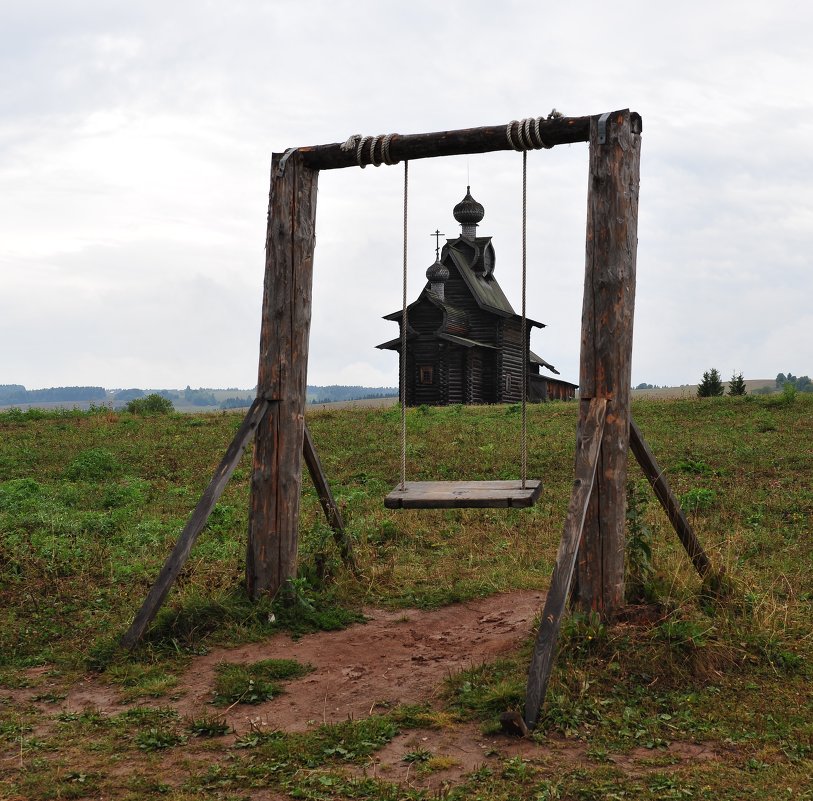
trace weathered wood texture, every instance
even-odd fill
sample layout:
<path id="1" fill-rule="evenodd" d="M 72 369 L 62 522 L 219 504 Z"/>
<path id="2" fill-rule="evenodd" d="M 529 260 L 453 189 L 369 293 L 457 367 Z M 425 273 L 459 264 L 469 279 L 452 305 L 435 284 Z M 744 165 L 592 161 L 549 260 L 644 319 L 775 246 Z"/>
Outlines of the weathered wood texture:
<path id="1" fill-rule="evenodd" d="M 268 401 L 256 397 L 216 470 L 210 482 L 188 520 L 173 550 L 167 559 L 130 627 L 121 639 L 120 644 L 126 648 L 131 648 L 140 640 L 149 624 L 157 613 L 186 561 L 198 536 L 203 529 L 215 505 L 268 408 Z"/>
<path id="2" fill-rule="evenodd" d="M 705 577 L 712 569 L 711 563 L 668 483 L 664 473 L 644 439 L 640 430 L 631 418 L 630 423 L 630 447 L 680 540 L 695 568 L 701 577 Z"/>
<path id="3" fill-rule="evenodd" d="M 307 425 L 305 425 L 304 430 L 303 454 L 312 480 L 316 489 L 320 502 L 328 522 L 333 532 L 334 540 L 340 552 L 344 564 L 355 573 L 359 573 L 351 542 L 346 532 L 341 512 L 334 498 Z"/>
<path id="4" fill-rule="evenodd" d="M 594 398 L 589 402 L 587 412 L 580 422 L 577 435 L 575 477 L 562 537 L 558 551 L 550 587 L 544 605 L 528 675 L 524 716 L 527 726 L 532 729 L 537 724 L 541 707 L 552 668 L 558 634 L 568 596 L 573 575 L 578 547 L 581 538 L 589 501 L 594 485 L 599 457 L 599 448 L 605 424 L 607 401 L 603 398 Z"/>
<path id="5" fill-rule="evenodd" d="M 609 401 L 596 482 L 588 511 L 578 561 L 576 600 L 581 609 L 597 611 L 609 620 L 624 601 L 624 554 L 625 498 L 629 428 L 629 396 L 636 270 L 640 145 L 638 128 L 629 111 L 612 112 L 606 123 L 606 143 L 599 144 L 598 120 L 591 118 L 586 254 L 586 270 L 582 326 L 580 386 L 581 420 L 586 419 L 591 398 L 605 398 Z"/>
<path id="6" fill-rule="evenodd" d="M 276 593 L 285 581 L 296 574 L 308 348 L 311 313 L 312 278 L 318 172 L 306 167 L 297 153 L 285 161 L 284 171 L 280 170 L 281 157 L 277 155 L 272 159 L 258 381 L 258 396 L 273 402 L 257 432 L 254 454 L 246 567 L 247 590 L 252 598 Z"/>
<path id="7" fill-rule="evenodd" d="M 480 153 L 511 149 L 506 136 L 507 123 L 499 125 L 439 132 L 407 135 L 394 134 L 389 147 L 391 159 L 399 161 L 445 156 Z M 588 141 L 591 123 L 595 124 L 599 116 L 585 116 L 541 120 L 540 133 L 544 142 L 550 146 Z M 343 151 L 341 143 L 328 144 L 302 147 L 298 149 L 306 166 L 318 170 L 357 166 L 355 148 Z M 375 150 L 375 161 L 381 161 L 381 145 L 380 139 Z M 639 133 L 641 121 L 639 116 L 633 113 L 631 117 Z M 364 163 L 370 163 L 369 141 L 364 150 Z"/>
<path id="8" fill-rule="evenodd" d="M 406 482 L 404 491 L 396 488 L 387 495 L 384 502 L 386 508 L 398 509 L 467 508 L 523 508 L 532 506 L 538 499 L 543 485 L 540 480 L 527 480 L 525 490 L 521 485 L 521 481 L 508 481 L 450 481 Z"/>

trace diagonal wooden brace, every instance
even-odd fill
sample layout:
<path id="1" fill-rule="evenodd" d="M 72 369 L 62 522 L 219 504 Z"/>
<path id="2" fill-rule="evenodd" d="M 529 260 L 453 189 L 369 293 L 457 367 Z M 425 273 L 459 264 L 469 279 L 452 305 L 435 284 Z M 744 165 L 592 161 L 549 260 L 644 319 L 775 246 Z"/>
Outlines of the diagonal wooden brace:
<path id="1" fill-rule="evenodd" d="M 601 441 L 604 429 L 607 406 L 607 399 L 595 398 L 590 401 L 586 416 L 580 423 L 577 437 L 575 477 L 564 528 L 549 589 L 544 606 L 529 670 L 526 694 L 524 720 L 530 730 L 536 726 L 552 669 L 559 629 L 569 593 L 587 510 L 595 480 Z"/>

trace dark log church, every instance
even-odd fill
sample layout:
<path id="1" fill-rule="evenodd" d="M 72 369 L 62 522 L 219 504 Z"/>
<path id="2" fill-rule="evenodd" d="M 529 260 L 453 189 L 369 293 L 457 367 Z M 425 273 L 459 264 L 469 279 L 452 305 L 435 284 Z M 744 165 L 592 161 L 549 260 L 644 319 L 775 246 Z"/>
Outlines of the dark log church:
<path id="1" fill-rule="evenodd" d="M 476 230 L 485 215 L 484 207 L 473 198 L 468 186 L 466 196 L 454 208 L 453 215 L 462 227 L 461 236 L 447 241 L 426 273 L 428 283 L 419 296 L 407 309 L 406 404 L 410 406 L 427 405 L 511 403 L 521 401 L 524 353 L 521 318 L 513 309 L 494 275 L 496 256 L 491 237 L 477 236 Z M 527 373 L 527 400 L 532 402 L 574 398 L 577 386 L 541 372 L 542 368 L 558 376 L 558 370 L 528 348 Z M 376 346 L 401 353 L 401 337 Z M 526 336 L 529 346 L 531 329 L 545 327 L 542 323 L 526 318 Z M 401 324 L 403 315 L 400 310 L 383 317 Z"/>

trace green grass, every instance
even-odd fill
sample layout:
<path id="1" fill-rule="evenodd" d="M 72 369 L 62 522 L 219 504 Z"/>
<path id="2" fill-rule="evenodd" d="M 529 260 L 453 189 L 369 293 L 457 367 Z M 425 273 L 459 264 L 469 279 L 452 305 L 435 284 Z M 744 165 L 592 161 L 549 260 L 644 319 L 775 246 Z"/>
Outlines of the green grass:
<path id="1" fill-rule="evenodd" d="M 215 688 L 215 703 L 221 706 L 239 704 L 258 704 L 275 697 L 283 691 L 280 682 L 298 678 L 312 671 L 312 667 L 290 659 L 267 659 L 247 665 L 228 663 L 223 663 L 217 666 Z"/>
<path id="2" fill-rule="evenodd" d="M 491 730 L 500 711 L 521 708 L 530 648 L 450 677 L 441 710 L 400 710 L 302 734 L 249 732 L 225 746 L 226 724 L 216 714 L 184 722 L 168 707 L 135 707 L 115 715 L 59 709 L 62 694 L 91 665 L 127 700 L 154 705 L 176 692 L 179 673 L 192 657 L 213 647 L 259 640 L 285 628 L 298 636 L 359 621 L 363 605 L 429 608 L 512 589 L 547 587 L 572 483 L 576 404 L 562 403 L 529 408 L 529 475 L 544 482 L 542 501 L 531 510 L 388 511 L 381 502 L 399 475 L 398 409 L 309 410 L 309 425 L 352 537 L 361 570 L 357 579 L 342 566 L 312 485 L 303 480 L 299 577 L 286 600 L 250 602 L 242 589 L 250 462 L 246 454 L 141 648 L 127 656 L 115 648 L 240 422 L 240 415 L 138 417 L 107 412 L 0 413 L 0 736 L 6 760 L 0 774 L 11 795 L 27 798 L 239 798 L 260 786 L 306 798 L 428 798 L 432 795 L 394 787 L 383 778 L 349 774 L 405 728 L 448 726 L 470 719 Z M 641 501 L 636 508 L 636 598 L 649 604 L 650 621 L 609 626 L 579 615 L 568 618 L 537 740 L 582 743 L 589 755 L 580 764 L 555 765 L 543 759 L 486 759 L 483 768 L 448 790 L 448 799 L 751 798 L 812 798 L 813 710 L 809 688 L 813 662 L 813 539 L 813 397 L 797 396 L 633 401 L 633 413 L 719 572 L 705 584 L 695 575 L 657 503 L 640 490 L 642 474 L 631 462 L 630 482 Z M 509 478 L 518 476 L 518 417 L 511 407 L 412 409 L 408 415 L 408 476 L 414 479 Z M 255 674 L 246 666 L 230 690 L 218 694 L 227 707 L 260 683 L 280 684 L 285 677 Z M 676 764 L 667 746 L 672 742 L 708 744 L 725 758 Z M 183 780 L 166 781 L 160 767 L 168 759 L 184 761 Z M 14 694 L 26 687 L 38 700 L 19 704 Z M 620 759 L 636 759 L 634 771 L 624 770 Z"/>

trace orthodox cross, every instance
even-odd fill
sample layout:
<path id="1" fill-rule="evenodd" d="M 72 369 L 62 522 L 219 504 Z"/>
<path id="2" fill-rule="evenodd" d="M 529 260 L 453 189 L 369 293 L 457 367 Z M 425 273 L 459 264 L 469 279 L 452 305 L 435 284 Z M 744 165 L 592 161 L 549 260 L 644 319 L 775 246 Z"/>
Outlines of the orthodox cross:
<path id="1" fill-rule="evenodd" d="M 440 232 L 439 233 L 439 229 L 435 229 L 437 230 L 430 235 L 436 238 L 436 260 L 439 260 L 439 254 L 440 250 L 439 243 L 439 238 L 446 235 Z"/>

